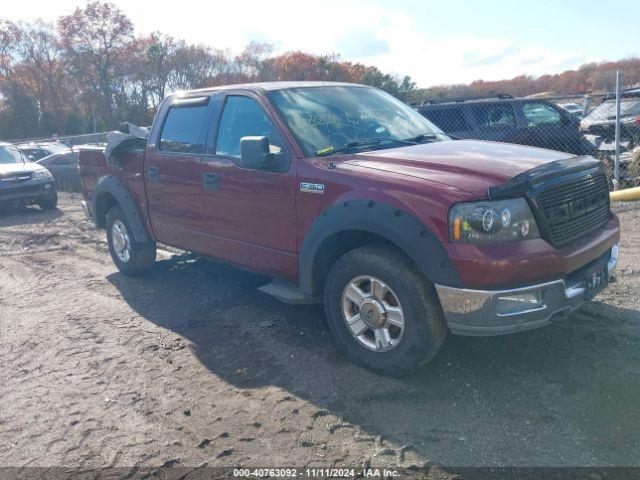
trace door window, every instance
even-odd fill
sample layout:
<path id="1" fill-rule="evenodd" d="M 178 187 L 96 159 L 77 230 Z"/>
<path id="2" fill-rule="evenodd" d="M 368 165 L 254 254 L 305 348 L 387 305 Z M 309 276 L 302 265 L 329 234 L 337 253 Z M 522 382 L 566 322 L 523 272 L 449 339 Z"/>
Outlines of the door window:
<path id="1" fill-rule="evenodd" d="M 32 149 L 28 148 L 30 149 L 21 149 L 24 154 L 32 161 L 36 161 L 41 159 L 51 154 L 47 151 L 42 149 Z"/>
<path id="2" fill-rule="evenodd" d="M 523 113 L 526 120 L 527 126 L 552 125 L 557 125 L 561 123 L 561 117 L 559 112 L 549 105 L 542 103 L 525 103 L 523 106 Z"/>
<path id="3" fill-rule="evenodd" d="M 76 163 L 74 154 L 63 154 L 51 160 L 48 164 L 48 165 L 53 166 L 70 166 L 75 164 Z"/>
<path id="4" fill-rule="evenodd" d="M 512 128 L 516 126 L 515 114 L 512 105 L 507 103 L 503 104 L 472 105 L 472 108 L 479 128 L 497 130 Z"/>
<path id="5" fill-rule="evenodd" d="M 285 155 L 284 142 L 280 134 L 263 109 L 256 101 L 249 97 L 235 95 L 227 98 L 219 125 L 215 151 L 216 155 L 227 156 L 237 159 L 241 158 L 240 147 L 240 141 L 243 136 L 267 136 L 269 143 L 270 153 Z"/>
<path id="6" fill-rule="evenodd" d="M 446 132 L 459 132 L 472 130 L 464 116 L 464 113 L 461 108 L 437 108 L 435 109 L 424 109 L 422 112 L 426 117 L 443 131 Z"/>
<path id="7" fill-rule="evenodd" d="M 159 147 L 159 151 L 170 152 L 199 154 L 204 153 L 204 144 L 202 138 L 202 129 L 206 121 L 207 105 L 199 105 L 197 106 L 183 106 L 171 107 L 167 115 L 160 138 Z"/>

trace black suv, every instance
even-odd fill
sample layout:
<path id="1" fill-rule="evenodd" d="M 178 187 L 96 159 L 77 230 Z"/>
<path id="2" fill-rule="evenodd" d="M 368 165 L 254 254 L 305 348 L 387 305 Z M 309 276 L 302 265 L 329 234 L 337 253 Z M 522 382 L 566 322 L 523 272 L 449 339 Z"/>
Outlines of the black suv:
<path id="1" fill-rule="evenodd" d="M 554 104 L 548 101 L 540 99 L 500 98 L 458 101 L 421 105 L 415 109 L 446 133 L 458 138 L 487 140 L 527 145 L 567 152 L 577 155 L 593 154 L 596 150 L 595 146 L 585 138 L 579 130 L 579 120 L 573 115 Z"/>

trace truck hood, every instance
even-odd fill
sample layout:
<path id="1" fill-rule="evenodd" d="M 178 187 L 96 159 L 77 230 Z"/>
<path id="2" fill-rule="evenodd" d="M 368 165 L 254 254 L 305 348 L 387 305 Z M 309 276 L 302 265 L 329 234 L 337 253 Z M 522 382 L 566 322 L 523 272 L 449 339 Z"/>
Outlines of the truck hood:
<path id="1" fill-rule="evenodd" d="M 345 162 L 350 165 L 410 176 L 445 184 L 477 195 L 486 196 L 489 188 L 500 186 L 515 176 L 544 164 L 573 157 L 569 154 L 550 150 L 496 142 L 465 140 L 437 142 L 417 145 L 355 154 Z"/>

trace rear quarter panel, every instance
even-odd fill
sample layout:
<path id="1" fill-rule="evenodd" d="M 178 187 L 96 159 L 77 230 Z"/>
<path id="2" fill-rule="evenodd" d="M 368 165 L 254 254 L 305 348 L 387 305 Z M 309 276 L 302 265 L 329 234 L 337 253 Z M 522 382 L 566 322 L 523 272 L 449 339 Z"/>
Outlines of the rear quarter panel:
<path id="1" fill-rule="evenodd" d="M 88 203 L 93 202 L 93 191 L 98 180 L 108 172 L 106 161 L 102 147 L 86 146 L 77 147 L 80 172 L 82 184 L 82 191 L 84 200 Z"/>
<path id="2" fill-rule="evenodd" d="M 128 188 L 146 224 L 151 232 L 147 214 L 146 195 L 143 174 L 144 151 L 142 149 L 134 150 L 119 155 L 120 166 L 116 167 L 108 164 L 103 148 L 98 146 L 92 147 L 78 147 L 79 155 L 80 172 L 82 180 L 82 189 L 84 200 L 91 205 L 94 200 L 94 190 L 100 179 L 108 175 L 114 176 Z"/>

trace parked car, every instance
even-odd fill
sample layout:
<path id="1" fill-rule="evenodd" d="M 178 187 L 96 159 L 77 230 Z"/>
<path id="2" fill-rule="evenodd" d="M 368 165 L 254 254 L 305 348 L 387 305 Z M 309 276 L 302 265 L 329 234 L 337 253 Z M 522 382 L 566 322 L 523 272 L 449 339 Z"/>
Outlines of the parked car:
<path id="1" fill-rule="evenodd" d="M 36 204 L 43 209 L 54 209 L 57 205 L 57 197 L 55 181 L 50 172 L 44 167 L 32 162 L 19 150 L 13 145 L 6 143 L 0 143 L 0 210 L 12 205 L 20 204 L 25 205 Z"/>
<path id="2" fill-rule="evenodd" d="M 45 157 L 55 154 L 69 153 L 71 150 L 64 144 L 57 142 L 31 142 L 19 144 L 16 146 L 32 161 L 37 161 L 42 159 Z"/>
<path id="3" fill-rule="evenodd" d="M 583 118 L 583 107 L 581 104 L 577 103 L 564 103 L 562 104 L 557 104 L 559 107 L 565 110 L 576 117 L 576 118 L 581 119 Z"/>
<path id="4" fill-rule="evenodd" d="M 77 152 L 69 151 L 65 153 L 58 153 L 50 155 L 35 162 L 45 167 L 51 172 L 55 179 L 59 190 L 79 192 L 81 189 L 81 182 Z"/>
<path id="5" fill-rule="evenodd" d="M 600 137 L 605 142 L 610 142 L 614 140 L 615 136 L 616 108 L 616 103 L 615 98 L 609 98 L 604 101 L 580 122 L 580 128 L 582 132 Z M 620 136 L 621 142 L 627 143 L 627 149 L 632 149 L 636 146 L 640 145 L 640 94 L 630 94 L 627 96 L 622 96 L 620 104 Z"/>
<path id="6" fill-rule="evenodd" d="M 116 267 L 126 275 L 142 274 L 154 266 L 157 241 L 275 277 L 260 290 L 288 303 L 324 303 L 329 326 L 345 355 L 371 369 L 389 375 L 401 375 L 436 356 L 448 332 L 464 335 L 496 335 L 540 327 L 600 293 L 614 273 L 618 254 L 619 222 L 610 210 L 608 189 L 601 163 L 592 158 L 510 144 L 466 140 L 452 141 L 428 120 L 403 103 L 378 89 L 359 85 L 324 82 L 276 82 L 211 88 L 168 96 L 160 106 L 148 137 L 138 142 L 124 134 L 121 152 L 111 141 L 108 157 L 101 147 L 86 147 L 79 150 L 85 211 L 98 227 L 106 228 L 109 250 Z"/>
<path id="7" fill-rule="evenodd" d="M 532 99 L 494 98 L 489 99 L 462 101 L 420 105 L 416 109 L 446 133 L 461 138 L 487 140 L 528 145 L 570 153 L 577 155 L 594 154 L 595 146 L 583 137 L 579 129 L 579 120 L 573 115 L 547 100 Z"/>

